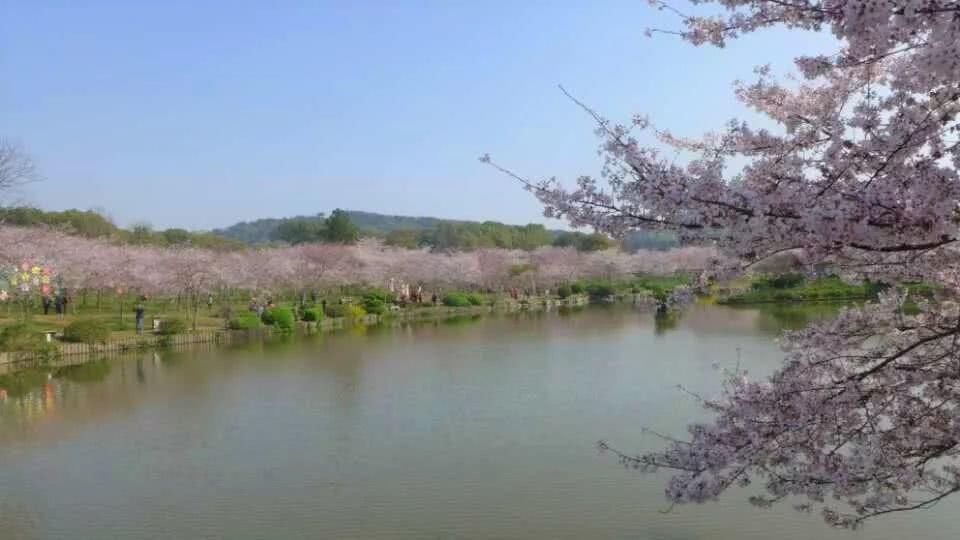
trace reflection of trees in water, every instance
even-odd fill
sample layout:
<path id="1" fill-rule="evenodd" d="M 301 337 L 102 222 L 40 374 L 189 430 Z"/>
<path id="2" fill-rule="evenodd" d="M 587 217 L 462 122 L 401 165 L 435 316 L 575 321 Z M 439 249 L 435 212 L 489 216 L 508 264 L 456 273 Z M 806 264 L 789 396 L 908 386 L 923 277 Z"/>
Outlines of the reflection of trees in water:
<path id="1" fill-rule="evenodd" d="M 657 309 L 654 318 L 654 333 L 657 335 L 662 335 L 671 330 L 676 328 L 680 319 L 680 314 L 679 310 L 667 309 Z"/>
<path id="2" fill-rule="evenodd" d="M 107 359 L 103 358 L 79 364 L 60 368 L 55 372 L 54 377 L 61 378 L 74 382 L 96 382 L 104 380 L 109 374 L 111 370 L 111 364 Z"/>
<path id="3" fill-rule="evenodd" d="M 49 371 L 42 369 L 37 369 L 31 368 L 0 376 L 0 390 L 2 390 L 2 397 L 9 398 L 17 398 L 25 396 L 35 389 L 42 387 L 49 380 Z"/>
<path id="4" fill-rule="evenodd" d="M 776 303 L 774 304 L 765 304 L 755 307 L 759 313 L 756 321 L 757 329 L 763 332 L 777 334 L 785 330 L 798 330 L 806 327 L 813 322 L 834 316 L 844 305 L 833 303 Z"/>
<path id="5" fill-rule="evenodd" d="M 558 313 L 562 316 L 568 316 L 576 314 L 582 312 L 587 307 L 583 305 L 574 305 L 572 306 L 559 306 Z"/>
<path id="6" fill-rule="evenodd" d="M 461 325 L 476 322 L 482 319 L 482 315 L 478 314 L 459 314 L 444 319 L 443 318 L 441 322 L 446 325 Z"/>

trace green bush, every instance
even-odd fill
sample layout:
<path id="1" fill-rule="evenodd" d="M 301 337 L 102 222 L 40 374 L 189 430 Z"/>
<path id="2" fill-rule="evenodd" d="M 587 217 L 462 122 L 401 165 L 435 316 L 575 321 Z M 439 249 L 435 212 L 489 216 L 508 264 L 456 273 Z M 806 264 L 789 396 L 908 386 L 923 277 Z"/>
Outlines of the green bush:
<path id="1" fill-rule="evenodd" d="M 784 274 L 777 276 L 769 281 L 770 285 L 774 288 L 781 289 L 793 288 L 801 285 L 806 281 L 804 275 L 797 273 L 791 273 L 787 274 Z"/>
<path id="2" fill-rule="evenodd" d="M 161 320 L 157 333 L 162 336 L 171 336 L 186 333 L 188 326 L 186 322 L 182 319 L 176 318 L 168 319 Z"/>
<path id="3" fill-rule="evenodd" d="M 366 311 L 362 306 L 358 305 L 350 305 L 346 307 L 346 316 L 353 320 L 361 319 L 366 315 Z"/>
<path id="4" fill-rule="evenodd" d="M 479 306 L 483 305 L 483 297 L 479 294 L 473 293 L 467 295 L 467 299 L 470 305 L 475 306 Z"/>
<path id="5" fill-rule="evenodd" d="M 316 308 L 306 308 L 303 312 L 301 319 L 306 322 L 318 322 L 322 320 L 323 314 L 320 309 Z"/>
<path id="6" fill-rule="evenodd" d="M 586 288 L 587 292 L 592 299 L 604 299 L 615 294 L 615 289 L 612 284 L 606 283 L 591 283 Z"/>
<path id="7" fill-rule="evenodd" d="M 378 298 L 374 297 L 369 297 L 364 299 L 363 304 L 363 309 L 368 313 L 379 315 L 386 311 L 386 305 L 383 301 Z"/>
<path id="8" fill-rule="evenodd" d="M 110 329 L 106 324 L 101 321 L 90 319 L 85 320 L 78 320 L 68 325 L 63 331 L 63 340 L 68 342 L 79 343 L 83 343 L 91 345 L 99 343 L 104 344 L 108 341 L 111 333 Z"/>
<path id="9" fill-rule="evenodd" d="M 471 303 L 467 295 L 463 293 L 449 293 L 443 297 L 443 304 L 450 307 L 466 307 L 472 304 Z"/>
<path id="10" fill-rule="evenodd" d="M 273 308 L 265 311 L 262 317 L 264 324 L 270 325 L 282 330 L 288 331 L 293 329 L 295 324 L 296 319 L 292 310 L 288 308 Z"/>
<path id="11" fill-rule="evenodd" d="M 798 285 L 787 288 L 774 287 L 775 278 L 763 278 L 752 284 L 751 289 L 746 291 L 735 293 L 728 297 L 721 299 L 720 303 L 737 304 L 746 304 L 755 303 L 862 299 L 873 298 L 889 285 L 874 282 L 852 283 L 845 283 L 839 277 L 830 276 L 810 281 L 804 281 Z M 776 282 L 780 284 L 785 282 Z"/>
<path id="12" fill-rule="evenodd" d="M 586 291 L 585 290 L 584 286 L 580 283 L 574 283 L 570 286 L 570 290 L 572 294 L 582 294 Z"/>
<path id="13" fill-rule="evenodd" d="M 56 343 L 47 342 L 45 337 L 39 329 L 27 323 L 20 322 L 0 328 L 0 350 L 17 353 L 23 353 L 27 355 L 33 355 L 37 360 L 46 361 L 54 358 L 60 353 Z"/>
<path id="14" fill-rule="evenodd" d="M 31 351 L 44 342 L 45 338 L 38 329 L 27 323 L 20 322 L 5 326 L 0 329 L 0 349 L 12 352 Z"/>
<path id="15" fill-rule="evenodd" d="M 572 295 L 572 287 L 568 285 L 561 285 L 557 290 L 557 294 L 560 299 L 565 299 Z"/>
<path id="16" fill-rule="evenodd" d="M 384 304 L 388 304 L 394 302 L 395 298 L 395 295 L 387 290 L 379 289 L 373 289 L 366 292 L 363 296 L 364 302 L 371 299 L 379 301 Z"/>
<path id="17" fill-rule="evenodd" d="M 802 286 L 806 281 L 805 277 L 801 274 L 797 273 L 788 273 L 770 277 L 766 277 L 758 279 L 752 283 L 751 287 L 755 290 L 776 289 L 792 289 Z"/>
<path id="18" fill-rule="evenodd" d="M 637 275 L 632 284 L 640 289 L 655 290 L 671 290 L 680 285 L 691 285 L 691 280 L 690 276 L 683 274 L 675 274 L 671 275 Z"/>
<path id="19" fill-rule="evenodd" d="M 249 330 L 258 328 L 260 323 L 256 315 L 252 313 L 244 313 L 229 320 L 228 327 L 232 330 Z"/>
<path id="20" fill-rule="evenodd" d="M 342 318 L 347 316 L 347 305 L 339 304 L 328 304 L 325 309 L 325 316 L 332 318 Z"/>

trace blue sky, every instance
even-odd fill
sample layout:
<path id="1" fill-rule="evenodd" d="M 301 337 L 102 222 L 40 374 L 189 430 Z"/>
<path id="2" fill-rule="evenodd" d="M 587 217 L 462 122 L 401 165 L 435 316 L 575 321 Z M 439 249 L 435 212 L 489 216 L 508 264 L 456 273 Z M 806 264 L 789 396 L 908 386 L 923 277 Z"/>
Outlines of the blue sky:
<path id="1" fill-rule="evenodd" d="M 627 120 L 635 112 L 645 112 L 659 125 L 690 135 L 717 128 L 732 116 L 751 117 L 732 97 L 732 80 L 751 77 L 753 65 L 772 63 L 779 71 L 789 70 L 791 57 L 827 45 L 823 36 L 768 30 L 720 49 L 691 46 L 669 36 L 643 37 L 644 27 L 678 28 L 676 17 L 652 9 L 642 0 L 561 1 L 257 2 L 24 2 L 0 0 L 0 135 L 17 140 L 29 150 L 45 179 L 23 191 L 24 201 L 46 208 L 102 208 L 122 226 L 142 220 L 159 227 L 213 228 L 244 219 L 318 213 L 339 207 L 388 213 L 515 222 L 544 222 L 537 202 L 514 183 L 476 160 L 482 152 L 530 177 L 555 175 L 568 180 L 597 171 L 596 142 L 589 119 L 555 88 L 558 83 L 611 118 Z"/>

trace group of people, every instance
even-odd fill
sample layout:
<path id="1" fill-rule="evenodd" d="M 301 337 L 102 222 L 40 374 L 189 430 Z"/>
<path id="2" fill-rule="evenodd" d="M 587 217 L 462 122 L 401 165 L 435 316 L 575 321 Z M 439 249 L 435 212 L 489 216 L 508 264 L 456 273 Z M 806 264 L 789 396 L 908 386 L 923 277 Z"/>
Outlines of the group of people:
<path id="1" fill-rule="evenodd" d="M 70 301 L 68 296 L 65 294 L 58 294 L 52 297 L 50 296 L 43 296 L 42 301 L 42 306 L 44 315 L 48 315 L 52 307 L 57 315 L 61 315 L 66 314 L 68 305 Z"/>
<path id="2" fill-rule="evenodd" d="M 399 281 L 391 278 L 388 284 L 388 290 L 396 296 L 396 300 L 401 304 L 409 302 L 416 303 L 424 303 L 424 293 L 422 285 L 417 285 L 416 289 L 412 289 L 410 284 L 403 281 Z M 431 294 L 431 303 L 436 304 L 439 298 L 437 293 Z"/>
<path id="3" fill-rule="evenodd" d="M 519 300 L 522 298 L 530 296 L 527 290 L 521 290 L 516 287 L 509 288 L 509 294 L 512 300 Z"/>

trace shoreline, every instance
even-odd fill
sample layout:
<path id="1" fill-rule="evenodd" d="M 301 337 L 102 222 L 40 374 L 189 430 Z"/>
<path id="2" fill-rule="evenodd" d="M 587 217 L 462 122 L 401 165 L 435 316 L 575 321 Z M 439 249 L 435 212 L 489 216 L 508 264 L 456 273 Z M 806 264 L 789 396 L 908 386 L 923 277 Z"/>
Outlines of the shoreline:
<path id="1" fill-rule="evenodd" d="M 102 344 L 75 343 L 56 341 L 57 351 L 52 357 L 30 352 L 0 352 L 0 375 L 9 375 L 25 370 L 64 367 L 139 351 L 173 348 L 184 348 L 199 345 L 223 346 L 256 339 L 262 340 L 281 335 L 292 335 L 330 332 L 354 326 L 372 326 L 393 322 L 439 321 L 466 315 L 481 315 L 493 313 L 509 313 L 527 311 L 542 311 L 586 306 L 595 302 L 585 295 L 576 295 L 563 300 L 538 298 L 523 302 L 510 302 L 481 306 L 459 307 L 437 306 L 401 310 L 382 315 L 364 315 L 361 319 L 352 320 L 345 318 L 326 318 L 317 322 L 297 321 L 296 329 L 291 332 L 284 332 L 265 325 L 255 329 L 245 330 L 233 330 L 229 329 L 190 331 L 186 333 L 166 336 L 151 333 L 133 337 L 113 338 Z"/>
<path id="2" fill-rule="evenodd" d="M 594 304 L 635 304 L 646 297 L 641 293 L 619 293 L 603 299 L 591 298 L 585 294 L 574 295 L 564 299 L 537 297 L 521 301 L 510 300 L 487 305 L 463 307 L 437 306 L 406 308 L 380 315 L 367 314 L 355 321 L 344 317 L 326 318 L 317 322 L 296 321 L 296 330 L 287 333 L 265 325 L 255 329 L 244 330 L 218 329 L 205 329 L 167 336 L 151 333 L 138 336 L 125 336 L 108 340 L 105 344 L 90 344 L 55 341 L 57 352 L 51 355 L 29 352 L 0 352 L 0 376 L 14 374 L 22 370 L 64 367 L 139 351 L 170 348 L 177 349 L 200 345 L 223 346 L 256 339 L 263 340 L 286 334 L 296 335 L 329 332 L 356 326 L 372 326 L 393 322 L 439 321 L 469 315 L 539 311 L 587 306 Z M 752 306 L 822 304 L 870 300 L 868 295 L 845 295 L 836 297 L 776 299 L 732 302 L 714 298 L 711 303 L 732 308 L 748 308 Z"/>

